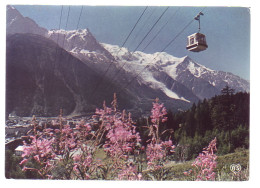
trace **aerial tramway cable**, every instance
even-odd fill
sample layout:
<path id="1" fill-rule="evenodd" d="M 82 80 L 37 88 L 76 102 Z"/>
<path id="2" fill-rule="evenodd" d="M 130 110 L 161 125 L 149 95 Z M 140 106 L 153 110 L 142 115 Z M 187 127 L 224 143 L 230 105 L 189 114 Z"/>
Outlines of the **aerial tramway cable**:
<path id="1" fill-rule="evenodd" d="M 66 21 L 65 29 L 64 30 L 66 31 L 68 23 L 70 12 L 70 5 L 69 7 Z M 66 34 L 64 34 L 62 46 L 64 49 L 64 45 Z"/>
<path id="2" fill-rule="evenodd" d="M 148 22 L 148 21 L 152 16 L 154 13 L 156 9 L 156 7 L 154 7 L 154 8 L 150 14 L 149 14 L 144 22 L 144 23 L 137 33 L 136 34 L 132 40 L 131 44 L 128 45 L 128 49 L 129 48 L 132 46 L 133 46 L 134 43 L 141 32 L 145 27 Z"/>
<path id="3" fill-rule="evenodd" d="M 182 34 L 183 31 L 184 33 L 184 30 L 195 20 L 193 19 L 177 34 L 161 51 L 160 52 L 160 53 L 159 52 L 156 57 L 154 57 L 152 61 L 156 59 L 159 55 L 159 54 L 164 51 L 166 49 L 175 41 L 178 36 Z M 133 81 L 134 80 L 147 68 L 148 68 L 149 65 L 146 65 L 137 75 L 130 80 L 131 81 L 127 83 L 126 86 L 121 89 L 120 92 L 124 89 L 126 89 Z M 207 7 L 204 7 L 201 12 Z"/>
<path id="4" fill-rule="evenodd" d="M 153 25 L 151 29 L 148 31 L 146 35 L 143 39 L 144 40 L 147 35 L 148 37 L 148 35 L 159 21 L 167 10 L 168 10 L 169 7 L 166 8 L 166 9 L 157 20 Z M 112 82 L 111 80 L 112 83 L 114 80 L 126 64 L 126 61 L 118 70 L 112 78 Z M 167 25 L 167 24 L 170 19 L 169 19 L 165 25 L 163 27 Z M 131 55 L 135 52 L 134 51 L 130 53 Z M 162 29 L 161 27 L 160 31 L 160 33 Z M 158 31 L 157 36 L 159 33 Z M 141 44 L 140 42 L 139 44 Z M 121 47 L 120 49 L 122 49 Z"/>
<path id="5" fill-rule="evenodd" d="M 128 35 L 124 42 L 121 46 L 122 48 L 124 46 L 132 33 L 136 27 L 139 22 L 146 11 L 148 7 L 147 5 L 146 7 L 138 19 L 136 23 Z"/>
<path id="6" fill-rule="evenodd" d="M 170 16 L 166 23 L 162 26 L 156 34 L 151 40 L 145 47 L 142 51 L 143 52 L 152 42 L 159 34 L 169 22 L 172 18 L 172 17 L 176 15 L 176 14 L 179 10 L 181 8 L 177 9 L 178 10 L 174 12 L 172 16 Z M 122 70 L 126 63 L 126 61 L 119 69 L 114 76 L 113 75 L 112 82 L 117 76 L 117 74 L 118 76 L 121 70 Z M 133 54 L 132 52 L 131 54 Z"/>
<path id="7" fill-rule="evenodd" d="M 166 12 L 169 8 L 170 7 L 167 7 L 157 20 L 152 27 L 147 33 L 145 36 L 134 50 L 134 53 L 136 51 L 143 42 L 153 29 L 160 20 L 162 17 Z"/>
<path id="8" fill-rule="evenodd" d="M 146 7 L 143 11 L 141 15 L 139 17 L 137 21 L 126 38 L 122 45 L 120 49 L 117 53 L 119 53 L 124 45 L 125 45 L 130 36 L 140 21 L 146 11 L 148 7 L 147 5 Z M 94 89 L 91 95 L 90 94 L 90 98 L 91 100 L 93 96 L 99 86 L 102 82 L 109 69 L 113 63 L 113 61 L 111 61 L 109 65 L 105 71 L 104 71 L 103 75 Z"/>
<path id="9" fill-rule="evenodd" d="M 60 49 L 59 60 L 61 56 L 62 55 L 62 51 L 64 51 L 61 49 L 64 49 L 64 45 L 66 34 L 64 34 L 63 41 L 61 46 L 62 48 Z M 68 20 L 70 12 L 70 5 L 69 7 L 68 14 L 67 15 L 65 29 L 64 29 L 66 32 L 68 21 Z M 58 35 L 59 37 L 59 32 Z M 57 43 L 58 45 L 58 40 Z"/>
<path id="10" fill-rule="evenodd" d="M 77 30 L 78 29 L 81 18 L 83 10 L 83 6 L 81 6 L 81 8 L 78 20 L 76 28 L 76 32 Z M 71 49 L 73 49 L 74 44 L 75 40 L 75 36 L 73 39 L 74 39 L 72 42 Z"/>
<path id="11" fill-rule="evenodd" d="M 56 63 L 58 56 L 57 58 L 58 54 L 57 56 L 58 52 L 58 47 L 59 47 L 58 43 L 59 39 L 59 35 L 58 34 L 56 45 L 57 43 L 55 50 L 55 57 L 54 55 L 55 58 L 52 64 L 53 64 L 53 70 L 57 69 L 56 68 Z M 60 29 L 61 25 L 61 23 L 63 12 L 63 6 L 62 4 L 61 8 L 59 21 L 59 25 L 58 29 Z M 54 83 L 52 80 L 50 86 L 51 90 L 51 92 L 54 87 Z M 44 113 L 46 113 L 45 111 Z"/>
<path id="12" fill-rule="evenodd" d="M 180 9 L 180 7 L 172 14 L 174 15 L 171 15 L 167 21 L 160 29 L 159 31 L 158 29 L 158 32 L 156 34 L 150 41 L 141 51 L 144 52 L 144 51 L 155 39 L 159 34 L 165 27 L 169 22 L 177 13 Z"/>
<path id="13" fill-rule="evenodd" d="M 153 29 L 160 20 L 162 17 L 166 12 L 169 8 L 170 7 L 167 7 L 156 21 L 150 29 L 146 34 L 141 41 L 137 46 L 134 51 L 138 50 L 137 49 L 143 42 Z M 117 73 L 114 75 L 117 75 L 123 67 L 126 64 L 124 63 L 122 67 L 121 66 Z M 94 94 L 97 88 L 101 83 L 101 81 L 95 88 L 92 95 L 91 96 Z M 147 8 L 147 6 L 144 11 L 140 17 L 139 18 L 137 22 L 137 23 L 139 22 L 141 17 L 143 16 L 143 14 Z M 105 72 L 105 74 L 106 74 L 109 68 L 112 64 L 114 62 L 111 62 L 108 68 Z M 117 54 L 121 51 L 122 47 L 121 47 L 119 51 L 118 50 Z M 132 33 L 133 29 L 132 29 L 130 33 Z M 134 27 L 137 25 L 136 23 Z M 129 38 L 129 34 L 128 37 L 126 38 Z M 133 51 L 131 54 L 134 53 Z M 105 76 L 101 77 L 104 78 L 104 77 Z M 126 43 L 125 41 L 124 44 Z M 102 79 L 101 80 L 102 82 Z"/>
<path id="14" fill-rule="evenodd" d="M 57 44 L 55 53 L 55 57 L 54 66 L 56 65 L 57 58 L 57 54 L 58 52 L 57 53 L 58 49 L 59 44 L 58 46 L 59 38 L 59 33 L 57 37 L 57 41 L 56 44 Z M 59 25 L 58 29 L 60 30 L 62 17 L 63 11 L 63 5 L 62 5 L 60 14 Z"/>

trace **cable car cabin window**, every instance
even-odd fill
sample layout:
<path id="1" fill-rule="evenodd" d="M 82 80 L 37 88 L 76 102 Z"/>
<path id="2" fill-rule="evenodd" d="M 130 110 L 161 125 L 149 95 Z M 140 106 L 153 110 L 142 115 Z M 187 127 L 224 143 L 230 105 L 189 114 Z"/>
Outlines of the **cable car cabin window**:
<path id="1" fill-rule="evenodd" d="M 199 43 L 206 44 L 205 36 L 201 35 L 197 35 L 197 40 Z"/>
<path id="2" fill-rule="evenodd" d="M 194 44 L 194 37 L 191 37 L 190 40 L 190 45 L 193 44 Z"/>

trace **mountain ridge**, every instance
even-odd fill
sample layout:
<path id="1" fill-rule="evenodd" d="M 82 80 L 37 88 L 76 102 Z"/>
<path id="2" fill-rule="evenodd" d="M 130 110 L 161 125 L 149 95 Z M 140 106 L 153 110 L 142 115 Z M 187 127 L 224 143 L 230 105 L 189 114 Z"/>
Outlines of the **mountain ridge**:
<path id="1" fill-rule="evenodd" d="M 171 78 L 184 85 L 188 88 L 192 90 L 193 85 L 188 82 L 193 80 L 198 85 L 200 80 L 202 85 L 208 84 L 209 90 L 211 86 L 215 88 L 210 91 L 216 90 L 212 94 L 208 93 L 209 94 L 202 95 L 198 93 L 200 99 L 209 98 L 216 94 L 220 94 L 221 89 L 228 85 L 237 90 L 237 92 L 242 91 L 249 92 L 249 83 L 245 80 L 231 73 L 227 73 L 223 71 L 216 71 L 199 64 L 192 60 L 189 56 L 185 56 L 181 58 L 178 58 L 166 53 L 166 52 L 161 53 L 157 52 L 153 54 L 147 54 L 138 51 L 131 54 L 126 48 L 119 49 L 119 47 L 115 45 L 109 45 L 103 43 L 107 50 L 111 52 L 111 54 L 115 54 L 115 52 L 121 51 L 120 53 L 116 54 L 118 59 L 120 59 L 126 65 L 122 66 L 126 71 L 127 69 L 130 71 L 134 69 L 140 72 L 140 77 L 144 74 L 140 71 L 147 71 L 150 69 L 153 73 L 157 70 L 159 72 L 165 71 L 163 72 L 169 75 Z M 228 78 L 224 81 L 223 77 Z"/>

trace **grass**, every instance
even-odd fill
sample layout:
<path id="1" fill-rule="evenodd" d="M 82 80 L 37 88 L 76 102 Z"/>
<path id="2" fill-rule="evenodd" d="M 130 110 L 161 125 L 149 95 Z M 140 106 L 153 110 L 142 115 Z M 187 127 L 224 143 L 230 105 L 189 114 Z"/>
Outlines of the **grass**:
<path id="1" fill-rule="evenodd" d="M 217 161 L 217 167 L 215 171 L 216 175 L 216 181 L 245 181 L 249 180 L 249 151 L 245 149 L 239 149 L 232 153 L 221 156 L 218 156 Z M 144 176 L 152 180 L 154 176 L 154 174 L 159 173 L 165 173 L 163 177 L 161 174 L 162 180 L 167 180 L 188 181 L 192 181 L 196 179 L 194 176 L 188 176 L 184 175 L 184 172 L 193 169 L 191 165 L 193 161 L 186 161 L 188 162 L 172 164 L 164 167 L 164 169 L 160 172 L 156 172 L 146 171 Z M 237 164 L 241 165 L 241 171 L 237 173 L 232 172 L 229 166 L 233 164 Z"/>
<path id="2" fill-rule="evenodd" d="M 230 165 L 235 164 L 240 164 L 243 170 L 247 168 L 249 164 L 249 151 L 244 149 L 238 149 L 233 153 L 232 153 L 221 156 L 218 157 L 217 162 L 218 163 L 217 168 L 218 171 L 225 170 L 225 172 L 230 172 Z"/>
<path id="3" fill-rule="evenodd" d="M 233 153 L 227 154 L 223 156 L 219 156 L 217 160 L 217 180 L 220 181 L 245 181 L 249 180 L 249 151 L 244 149 L 238 149 Z M 236 173 L 232 172 L 230 168 L 230 166 L 233 164 L 238 165 L 238 163 L 241 167 L 241 171 Z"/>
<path id="4" fill-rule="evenodd" d="M 216 181 L 247 181 L 249 178 L 249 150 L 243 149 L 238 149 L 233 153 L 227 154 L 222 156 L 218 156 L 217 161 L 217 167 L 215 171 L 216 175 Z M 143 175 L 144 179 L 149 180 L 158 180 L 179 181 L 193 181 L 197 178 L 191 175 L 189 176 L 184 175 L 184 172 L 195 168 L 190 165 L 193 163 L 193 160 L 182 163 L 172 163 L 168 164 L 162 169 L 158 171 L 144 170 Z M 95 154 L 95 158 L 97 158 L 109 164 L 111 162 L 106 154 L 103 149 L 99 149 Z M 237 164 L 241 165 L 241 171 L 238 173 L 233 173 L 230 169 L 230 165 Z"/>

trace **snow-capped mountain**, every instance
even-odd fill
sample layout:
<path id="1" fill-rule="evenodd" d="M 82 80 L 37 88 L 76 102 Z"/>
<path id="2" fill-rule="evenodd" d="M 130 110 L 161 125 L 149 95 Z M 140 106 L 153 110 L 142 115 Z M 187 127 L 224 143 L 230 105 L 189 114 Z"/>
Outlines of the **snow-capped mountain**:
<path id="1" fill-rule="evenodd" d="M 227 85 L 234 89 L 238 92 L 241 91 L 245 91 L 249 92 L 249 83 L 245 80 L 237 76 L 227 72 L 219 71 L 212 70 L 204 66 L 197 63 L 187 56 L 180 58 L 178 58 L 164 52 L 160 53 L 148 54 L 138 51 L 133 53 L 129 52 L 126 48 L 120 48 L 115 45 L 106 44 L 102 44 L 116 59 L 117 66 L 123 69 L 128 72 L 136 72 L 137 78 L 140 82 L 150 85 L 150 87 L 162 90 L 168 97 L 181 100 L 188 101 L 185 97 L 179 95 L 173 90 L 173 86 L 166 84 L 167 80 L 162 80 L 160 75 L 165 74 L 170 78 L 174 80 L 183 85 L 193 93 L 200 99 L 209 98 L 217 94 L 220 94 L 221 89 Z"/>
<path id="2" fill-rule="evenodd" d="M 164 71 L 164 63 L 168 62 L 172 62 L 173 67 L 174 66 L 180 63 L 181 59 L 171 56 L 167 54 L 161 54 L 157 53 L 153 54 L 147 54 L 140 52 L 131 53 L 125 48 L 119 48 L 118 46 L 106 44 L 102 44 L 116 59 L 115 63 L 118 68 L 123 70 L 129 73 L 134 73 L 133 75 L 137 80 L 140 83 L 147 85 L 153 89 L 160 90 L 164 93 L 170 98 L 181 100 L 188 102 L 190 101 L 181 95 L 176 93 L 171 87 L 167 87 L 165 80 L 160 80 L 161 75 L 168 72 Z M 158 61 L 163 62 L 160 66 L 157 62 Z"/>
<path id="3" fill-rule="evenodd" d="M 83 29 L 66 31 L 62 29 L 60 30 L 52 30 L 48 31 L 47 38 L 49 38 L 54 41 L 60 46 L 66 50 L 74 54 L 80 54 L 84 56 L 89 59 L 90 58 L 96 58 L 97 60 L 98 61 L 106 59 L 107 57 L 111 59 L 112 58 L 111 54 L 104 49 L 99 43 L 88 29 Z"/>
<path id="4" fill-rule="evenodd" d="M 110 100 L 112 96 L 105 96 L 109 93 L 117 92 L 120 98 L 128 101 L 120 101 L 121 104 L 127 104 L 133 111 L 137 112 L 149 110 L 151 106 L 151 101 L 157 97 L 170 108 L 179 109 L 187 109 L 192 103 L 204 98 L 208 98 L 221 93 L 221 89 L 227 85 L 236 90 L 236 92 L 245 91 L 249 92 L 249 82 L 231 73 L 212 70 L 194 61 L 188 56 L 178 58 L 164 52 L 160 53 L 149 54 L 138 51 L 134 52 L 130 52 L 127 48 L 121 48 L 115 45 L 99 43 L 89 29 L 83 29 L 67 31 L 63 30 L 47 30 L 38 26 L 34 21 L 29 18 L 23 17 L 16 9 L 11 6 L 7 6 L 7 36 L 17 33 L 32 33 L 36 35 L 31 36 L 23 35 L 33 41 L 37 41 L 37 35 L 39 36 L 39 40 L 43 41 L 43 36 L 47 40 L 51 40 L 59 46 L 56 50 L 53 47 L 52 51 L 61 51 L 62 48 L 79 60 L 78 64 L 82 64 L 83 69 L 66 69 L 66 75 L 59 71 L 58 75 L 54 71 L 54 75 L 62 79 L 63 87 L 68 89 L 66 96 L 73 96 L 72 101 L 77 104 L 75 108 L 80 105 L 81 98 L 85 100 L 81 103 L 95 105 L 86 98 L 93 95 L 99 100 Z M 50 60 L 55 64 L 59 64 L 66 62 L 68 67 L 73 67 L 69 61 L 58 55 L 61 53 L 49 53 L 47 48 L 41 48 L 41 45 L 51 42 L 46 41 L 37 45 L 37 47 L 42 52 L 40 53 L 33 50 L 21 52 L 27 57 L 26 53 L 31 53 L 29 59 L 42 66 L 41 62 L 45 62 L 46 58 L 43 57 L 39 58 L 40 54 L 51 54 Z M 92 69 L 96 78 L 101 77 L 95 84 L 88 83 L 90 79 L 88 69 Z M 69 70 L 75 78 L 75 82 L 67 83 L 66 79 L 68 75 Z M 77 74 L 81 74 L 81 86 L 78 85 Z M 73 109 L 71 104 L 69 111 L 80 112 L 79 109 Z M 69 88 L 80 88 L 81 91 L 73 91 Z M 45 88 L 39 88 L 43 91 L 50 86 L 46 83 Z M 14 36 L 10 42 L 17 42 Z M 88 86 L 88 88 L 84 88 L 84 81 Z M 84 69 L 87 79 L 83 78 L 84 73 Z M 11 97 L 8 101 L 14 101 Z M 45 101 L 48 103 L 48 96 Z M 48 73 L 43 78 L 48 77 Z M 85 109 L 82 105 L 80 109 Z M 22 38 L 22 35 L 16 35 Z M 18 49 L 23 51 L 23 48 Z M 40 59 L 38 63 L 37 59 Z"/>
<path id="5" fill-rule="evenodd" d="M 59 46 L 67 51 L 84 62 L 88 64 L 91 63 L 92 69 L 93 67 L 96 71 L 101 73 L 105 71 L 107 68 L 114 60 L 113 56 L 101 45 L 99 43 L 88 29 L 71 30 L 67 31 L 66 31 L 62 29 L 58 30 L 50 30 L 46 36 L 48 38 L 52 40 L 59 45 Z"/>

